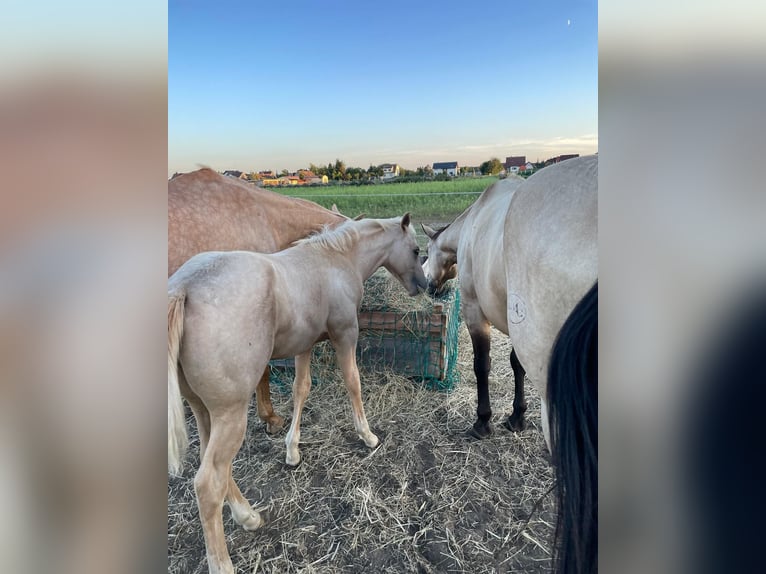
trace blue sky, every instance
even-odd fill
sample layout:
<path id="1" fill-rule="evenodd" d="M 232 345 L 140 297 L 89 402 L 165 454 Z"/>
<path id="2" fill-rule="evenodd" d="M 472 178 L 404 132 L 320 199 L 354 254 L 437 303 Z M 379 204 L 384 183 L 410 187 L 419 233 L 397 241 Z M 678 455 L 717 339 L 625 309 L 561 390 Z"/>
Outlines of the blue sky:
<path id="1" fill-rule="evenodd" d="M 533 161 L 564 153 L 592 153 L 597 151 L 597 2 L 593 0 L 554 0 L 449 2 L 334 0 L 254 2 L 170 1 L 168 7 L 169 173 L 192 170 L 203 164 L 221 170 L 296 169 L 341 159 L 353 167 L 394 161 L 409 169 L 439 161 L 457 161 L 462 165 L 476 165 L 493 156 L 522 155 Z"/>

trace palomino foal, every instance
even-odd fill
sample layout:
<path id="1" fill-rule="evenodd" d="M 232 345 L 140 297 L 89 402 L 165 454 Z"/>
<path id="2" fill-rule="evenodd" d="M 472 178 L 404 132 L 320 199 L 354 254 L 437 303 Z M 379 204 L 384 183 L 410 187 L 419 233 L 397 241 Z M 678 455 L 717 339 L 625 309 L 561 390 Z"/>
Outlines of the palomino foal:
<path id="1" fill-rule="evenodd" d="M 190 258 L 201 252 L 245 250 L 263 253 L 272 253 L 287 248 L 294 242 L 322 229 L 324 225 L 336 226 L 349 219 L 335 210 L 328 210 L 308 200 L 289 197 L 219 174 L 208 167 L 175 177 L 168 182 L 168 277 Z M 266 423 L 266 429 L 271 435 L 283 427 L 284 419 L 275 414 L 271 403 L 268 369 L 262 375 L 256 394 L 259 417 Z"/>
<path id="2" fill-rule="evenodd" d="M 271 255 L 248 252 L 210 252 L 193 256 L 168 281 L 168 460 L 171 471 L 180 471 L 187 441 L 181 396 L 187 399 L 195 416 L 200 435 L 201 463 L 194 482 L 205 540 L 210 573 L 234 573 L 223 533 L 222 508 L 224 500 L 229 504 L 235 521 L 249 531 L 262 525 L 263 520 L 242 495 L 232 477 L 232 461 L 242 443 L 246 427 L 248 403 L 270 358 L 295 357 L 296 373 L 293 389 L 294 407 L 292 423 L 287 438 L 286 464 L 297 465 L 300 461 L 299 443 L 301 413 L 310 389 L 310 349 L 319 340 L 330 338 L 351 400 L 355 430 L 368 447 L 375 448 L 380 441 L 370 430 L 364 412 L 355 353 L 358 336 L 357 312 L 363 293 L 363 282 L 381 265 L 390 271 L 413 297 L 426 287 L 414 231 L 408 214 L 401 218 L 353 221 L 299 242 L 296 246 Z"/>

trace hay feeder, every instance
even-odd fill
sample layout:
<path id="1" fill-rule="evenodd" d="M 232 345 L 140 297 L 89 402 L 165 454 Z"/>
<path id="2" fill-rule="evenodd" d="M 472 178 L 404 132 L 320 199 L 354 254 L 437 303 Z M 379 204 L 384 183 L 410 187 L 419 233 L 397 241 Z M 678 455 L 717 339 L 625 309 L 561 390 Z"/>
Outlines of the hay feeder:
<path id="1" fill-rule="evenodd" d="M 409 297 L 396 280 L 385 270 L 379 270 L 365 284 L 365 292 L 358 316 L 360 332 L 357 348 L 357 361 L 360 368 L 366 371 L 389 371 L 422 383 L 436 390 L 451 391 L 459 378 L 457 369 L 458 333 L 460 322 L 460 298 L 456 283 L 452 280 L 443 296 L 433 299 L 423 294 L 415 298 Z M 294 359 L 280 359 L 271 362 L 273 383 L 285 390 L 291 386 L 294 373 Z M 317 367 L 335 368 L 336 363 L 334 351 L 328 341 L 314 346 L 312 361 L 312 375 L 319 371 Z M 313 384 L 321 382 L 314 377 Z"/>

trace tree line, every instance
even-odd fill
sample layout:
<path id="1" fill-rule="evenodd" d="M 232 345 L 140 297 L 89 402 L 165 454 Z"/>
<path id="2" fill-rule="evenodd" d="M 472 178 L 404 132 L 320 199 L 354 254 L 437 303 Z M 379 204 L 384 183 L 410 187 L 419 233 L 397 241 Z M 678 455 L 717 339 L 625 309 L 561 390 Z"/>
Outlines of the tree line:
<path id="1" fill-rule="evenodd" d="M 371 165 L 367 168 L 348 166 L 342 159 L 336 159 L 334 163 L 330 162 L 326 165 L 318 165 L 310 163 L 308 170 L 318 176 L 326 176 L 329 180 L 350 182 L 357 181 L 368 181 L 382 178 L 384 174 L 383 165 Z M 459 169 L 462 174 L 498 175 L 504 168 L 503 164 L 498 158 L 494 157 L 476 166 L 464 166 Z M 432 167 L 427 165 L 411 170 L 400 167 L 399 177 L 430 178 L 434 176 Z M 284 176 L 291 175 L 287 169 L 283 169 L 279 174 Z M 299 170 L 297 175 L 302 176 L 303 170 Z"/>

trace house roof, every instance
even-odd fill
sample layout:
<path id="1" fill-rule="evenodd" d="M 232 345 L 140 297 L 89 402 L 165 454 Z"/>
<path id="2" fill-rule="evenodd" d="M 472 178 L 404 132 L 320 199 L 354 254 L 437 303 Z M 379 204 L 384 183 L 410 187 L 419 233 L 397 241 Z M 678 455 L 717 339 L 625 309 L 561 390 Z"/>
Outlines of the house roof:
<path id="1" fill-rule="evenodd" d="M 382 169 L 392 169 L 396 167 L 397 167 L 398 164 L 384 163 L 386 164 L 381 164 L 379 167 Z"/>
<path id="2" fill-rule="evenodd" d="M 459 166 L 457 161 L 452 161 L 454 162 L 438 162 L 433 164 L 433 169 L 455 169 Z"/>
<path id="3" fill-rule="evenodd" d="M 526 156 L 507 156 L 504 165 L 507 168 L 514 167 L 514 166 L 518 167 L 526 164 Z"/>
<path id="4" fill-rule="evenodd" d="M 228 176 L 235 177 L 237 178 L 241 176 L 243 172 L 238 170 L 227 170 L 225 171 L 224 171 L 223 175 Z"/>
<path id="5" fill-rule="evenodd" d="M 563 155 L 557 156 L 548 160 L 546 160 L 545 164 L 554 163 L 559 163 L 559 162 L 574 158 L 579 157 L 579 154 L 565 154 Z"/>

